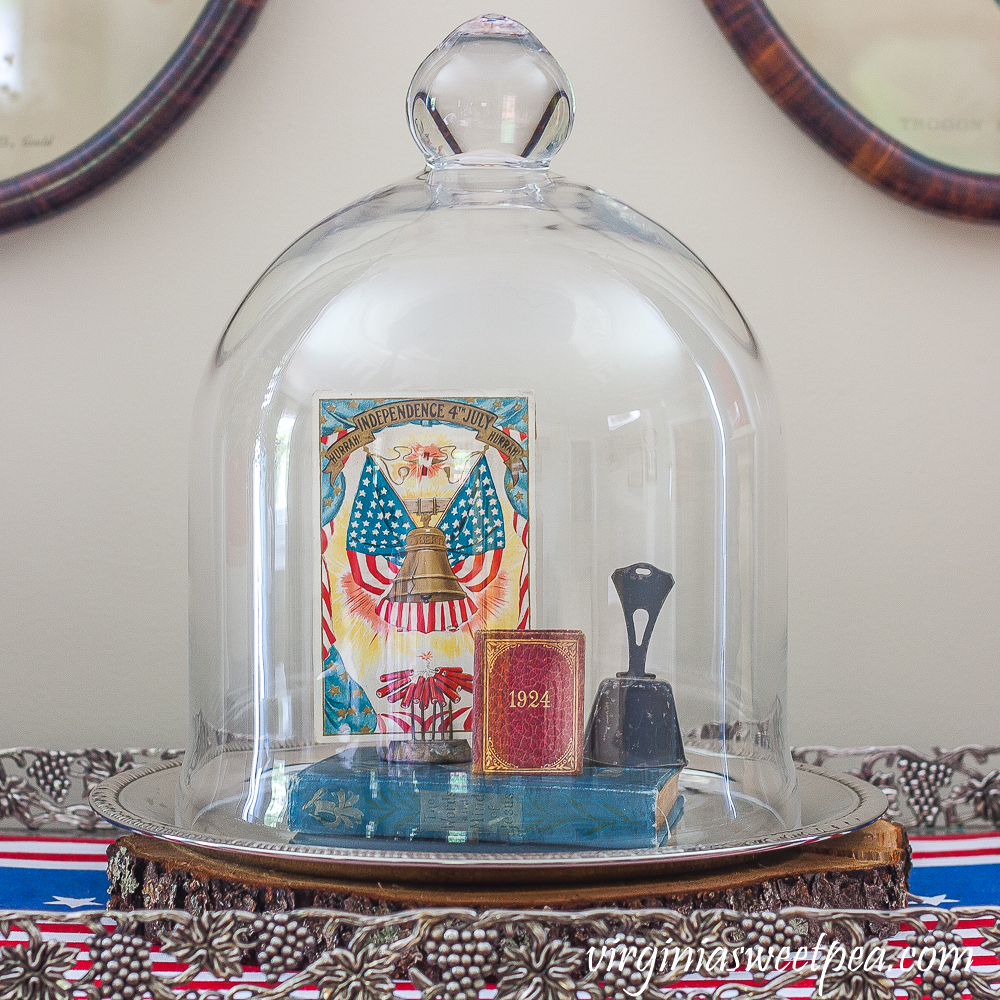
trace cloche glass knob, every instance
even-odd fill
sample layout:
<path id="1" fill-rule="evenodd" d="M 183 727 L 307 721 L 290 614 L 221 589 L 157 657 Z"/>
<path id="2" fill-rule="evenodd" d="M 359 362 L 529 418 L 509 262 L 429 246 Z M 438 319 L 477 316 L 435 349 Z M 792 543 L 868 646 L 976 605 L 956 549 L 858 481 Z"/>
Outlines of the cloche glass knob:
<path id="1" fill-rule="evenodd" d="M 407 99 L 411 132 L 432 167 L 481 164 L 503 164 L 527 167 L 545 167 L 569 134 L 573 119 L 573 93 L 564 71 L 536 37 L 518 21 L 499 15 L 487 14 L 466 22 L 453 31 L 422 63 L 412 80 Z"/>

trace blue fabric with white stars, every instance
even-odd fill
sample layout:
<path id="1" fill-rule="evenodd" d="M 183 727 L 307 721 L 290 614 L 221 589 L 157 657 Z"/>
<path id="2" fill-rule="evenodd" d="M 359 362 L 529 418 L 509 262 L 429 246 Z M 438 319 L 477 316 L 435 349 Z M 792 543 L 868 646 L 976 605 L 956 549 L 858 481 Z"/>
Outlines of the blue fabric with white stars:
<path id="1" fill-rule="evenodd" d="M 363 468 L 347 531 L 347 547 L 366 555 L 379 555 L 399 563 L 405 553 L 406 535 L 416 526 L 399 497 L 374 460 L 369 455 Z M 487 461 L 483 455 L 456 495 L 438 526 L 445 535 L 449 557 L 453 561 L 504 547 L 505 538 L 503 515 L 493 479 Z"/>
<path id="2" fill-rule="evenodd" d="M 455 497 L 439 526 L 445 535 L 449 555 L 453 560 L 456 556 L 467 557 L 481 554 L 488 550 L 501 549 L 505 547 L 504 517 L 485 455 L 479 461 L 473 471 Z"/>
<path id="3" fill-rule="evenodd" d="M 369 555 L 380 555 L 400 562 L 405 551 L 407 533 L 416 526 L 395 491 L 372 458 L 368 456 L 362 471 L 352 510 L 347 532 L 347 548 Z"/>

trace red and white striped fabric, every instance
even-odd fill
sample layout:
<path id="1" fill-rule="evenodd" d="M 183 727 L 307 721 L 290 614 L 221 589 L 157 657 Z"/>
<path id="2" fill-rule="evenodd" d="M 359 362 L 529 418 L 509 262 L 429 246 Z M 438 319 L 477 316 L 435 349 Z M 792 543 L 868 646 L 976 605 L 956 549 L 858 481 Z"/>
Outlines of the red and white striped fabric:
<path id="1" fill-rule="evenodd" d="M 78 871 L 106 871 L 106 852 L 109 845 L 114 842 L 114 838 L 70 838 L 47 836 L 22 837 L 14 836 L 0 836 L 0 870 L 9 868 L 43 870 Z M 3 893 L 0 893 L 0 905 L 4 905 Z"/>
<path id="2" fill-rule="evenodd" d="M 520 539 L 524 550 L 521 571 L 519 581 L 519 599 L 518 622 L 516 628 L 521 629 L 528 629 L 530 612 L 529 546 L 529 519 L 523 517 L 515 511 L 513 515 L 513 529 Z M 527 440 L 529 434 L 507 427 L 504 431 L 523 445 Z"/>
<path id="3" fill-rule="evenodd" d="M 378 598 L 382 597 L 391 585 L 398 571 L 399 565 L 380 555 L 367 555 L 361 554 L 351 549 L 346 549 L 353 579 L 368 593 Z"/>
<path id="4" fill-rule="evenodd" d="M 958 904 L 964 906 L 996 904 L 1000 897 L 1000 831 L 982 831 L 973 833 L 944 833 L 937 835 L 909 835 L 913 864 L 910 876 L 910 891 L 926 903 L 938 905 Z"/>
<path id="5" fill-rule="evenodd" d="M 413 631 L 424 633 L 447 631 L 457 631 L 469 622 L 477 610 L 477 606 L 471 598 L 444 602 L 395 602 L 386 597 L 376 604 L 376 611 L 384 621 L 402 631 Z"/>
<path id="6" fill-rule="evenodd" d="M 447 602 L 395 602 L 390 599 L 389 592 L 399 568 L 397 564 L 379 555 L 364 555 L 348 549 L 347 554 L 353 578 L 362 588 L 377 598 L 376 612 L 382 620 L 402 631 L 418 631 L 422 633 L 437 631 L 456 631 L 464 626 L 477 611 L 477 605 L 471 597 Z"/>
<path id="7" fill-rule="evenodd" d="M 324 563 L 321 567 L 321 584 L 323 660 L 325 662 L 329 654 L 330 648 L 336 643 L 336 636 L 332 624 L 332 597 L 329 574 Z"/>
<path id="8" fill-rule="evenodd" d="M 492 549 L 478 555 L 470 556 L 451 565 L 456 577 L 465 589 L 473 593 L 478 593 L 484 590 L 496 577 L 500 569 L 503 555 L 503 549 Z"/>
<path id="9" fill-rule="evenodd" d="M 518 622 L 516 629 L 527 629 L 529 621 L 529 570 L 528 547 L 529 521 L 515 512 L 513 516 L 513 528 L 520 538 L 524 549 L 524 553 L 519 582 L 519 599 Z"/>
<path id="10" fill-rule="evenodd" d="M 79 949 L 76 965 L 66 973 L 65 979 L 71 984 L 80 981 L 89 971 L 92 964 L 87 943 L 91 933 L 85 924 L 41 923 L 39 927 L 44 941 L 57 941 L 65 946 Z M 265 975 L 254 967 L 245 967 L 244 974 L 237 980 L 221 980 L 207 972 L 203 972 L 187 984 L 178 996 L 215 996 L 241 984 L 254 985 L 260 987 L 268 985 Z M 150 948 L 150 962 L 153 974 L 159 977 L 173 977 L 185 970 L 188 966 L 179 962 L 169 953 L 152 944 Z M 0 939 L 3 944 L 18 945 L 28 945 L 28 935 L 15 926 L 6 939 Z M 320 996 L 317 988 L 307 988 L 296 992 L 294 996 L 306 999 Z M 405 992 L 396 995 L 420 997 L 419 993 L 411 994 L 412 985 L 400 984 Z M 115 924 L 109 920 L 103 922 L 109 933 L 114 933 Z"/>
<path id="11" fill-rule="evenodd" d="M 971 865 L 1000 865 L 1000 832 L 987 832 L 978 833 L 944 834 L 919 836 L 913 835 L 909 836 L 914 868 L 934 867 L 949 867 Z"/>
<path id="12" fill-rule="evenodd" d="M 324 562 L 321 566 L 321 596 L 322 618 L 322 655 L 324 664 L 329 654 L 330 648 L 336 643 L 336 637 L 332 623 L 332 593 L 329 575 Z M 321 553 L 325 553 L 333 533 L 332 521 L 321 526 Z M 321 437 L 321 448 L 324 449 L 348 432 L 343 430 L 334 435 Z"/>
<path id="13" fill-rule="evenodd" d="M 91 932 L 84 924 L 43 922 L 38 925 L 44 941 L 59 941 L 66 947 L 79 949 L 76 965 L 65 975 L 70 984 L 81 980 L 91 968 L 88 940 Z M 184 997 L 209 997 L 245 985 L 266 986 L 266 978 L 256 966 L 244 966 L 243 975 L 236 979 L 222 980 L 205 971 L 184 985 Z M 689 974 L 671 986 L 680 995 L 694 997 L 715 991 L 721 987 L 749 987 L 755 984 L 752 973 L 740 969 L 723 978 Z M 972 965 L 976 972 L 982 974 L 994 971 L 997 966 L 996 956 L 981 947 L 983 921 L 961 921 L 957 931 L 970 951 Z M 816 973 L 800 980 L 792 987 L 782 990 L 782 996 L 790 998 L 816 998 L 823 958 L 809 953 L 801 967 L 816 958 Z M 153 974 L 160 977 L 173 977 L 188 968 L 168 952 L 152 944 L 150 948 L 150 958 Z M 410 982 L 396 981 L 394 995 L 399 1000 L 419 1000 L 422 994 Z M 28 935 L 15 925 L 10 930 L 6 938 L 0 938 L 0 945 L 25 946 L 29 943 Z M 320 996 L 317 988 L 308 986 L 294 992 L 293 996 L 305 1000 Z M 492 985 L 479 991 L 480 1000 L 494 1000 L 498 990 Z M 890 943 L 904 946 L 907 931 L 903 930 Z M 901 976 L 901 969 L 886 969 L 890 981 Z M 933 987 L 927 982 L 922 993 L 928 997 Z M 114 923 L 108 919 L 104 923 L 110 933 L 114 930 Z M 591 995 L 580 991 L 577 995 L 580 1000 Z M 286 973 L 280 978 L 287 979 L 292 973 Z M 824 985 L 829 988 L 829 978 Z"/>

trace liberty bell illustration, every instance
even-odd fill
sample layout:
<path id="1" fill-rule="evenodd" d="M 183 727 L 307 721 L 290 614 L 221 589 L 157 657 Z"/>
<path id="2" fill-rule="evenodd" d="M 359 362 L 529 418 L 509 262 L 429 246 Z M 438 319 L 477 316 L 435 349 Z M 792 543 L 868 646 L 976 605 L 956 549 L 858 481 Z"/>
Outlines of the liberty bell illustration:
<path id="1" fill-rule="evenodd" d="M 451 502 L 450 498 L 433 497 L 404 500 L 405 508 L 420 521 L 420 525 L 410 530 L 406 538 L 405 556 L 392 585 L 390 600 L 401 603 L 419 603 L 444 602 L 464 599 L 466 594 L 451 567 L 448 556 L 446 538 L 440 528 L 430 526 L 431 517 L 445 512 Z"/>

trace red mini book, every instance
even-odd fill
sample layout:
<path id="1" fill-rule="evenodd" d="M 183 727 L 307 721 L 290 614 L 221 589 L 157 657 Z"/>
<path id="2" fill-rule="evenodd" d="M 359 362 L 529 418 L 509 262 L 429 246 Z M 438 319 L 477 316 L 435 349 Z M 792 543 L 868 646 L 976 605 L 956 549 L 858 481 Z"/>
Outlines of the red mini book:
<path id="1" fill-rule="evenodd" d="M 473 733 L 473 771 L 482 774 L 580 774 L 583 762 L 583 720 L 585 637 L 582 631 L 568 630 L 484 630 L 475 634 Z"/>

